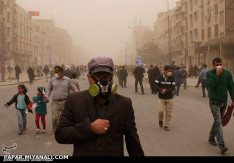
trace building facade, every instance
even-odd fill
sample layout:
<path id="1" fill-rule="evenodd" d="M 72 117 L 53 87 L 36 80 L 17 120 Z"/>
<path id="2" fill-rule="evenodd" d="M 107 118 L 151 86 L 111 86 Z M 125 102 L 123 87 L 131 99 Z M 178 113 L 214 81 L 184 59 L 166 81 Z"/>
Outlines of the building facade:
<path id="1" fill-rule="evenodd" d="M 67 64 L 71 63 L 71 58 L 74 52 L 73 47 L 72 39 L 66 30 L 60 29 L 55 26 L 55 21 L 51 19 L 33 19 L 31 15 L 16 3 L 15 0 L 0 0 L 0 28 L 1 32 L 0 41 L 0 51 L 1 61 L 5 67 L 18 65 L 24 70 L 27 66 L 50 65 L 54 65 L 62 63 Z"/>
<path id="2" fill-rule="evenodd" d="M 154 24 L 154 34 L 156 38 L 155 43 L 159 46 L 160 55 L 165 58 L 169 58 L 170 53 L 173 59 L 176 63 L 178 65 L 182 64 L 188 67 L 191 65 L 196 65 L 207 64 L 209 68 L 212 68 L 212 60 L 216 57 L 220 57 L 223 59 L 225 67 L 233 73 L 234 71 L 234 55 L 232 54 L 234 51 L 234 17 L 233 19 L 234 11 L 234 0 L 181 0 L 177 3 L 175 8 L 167 12 L 158 14 L 158 20 Z M 164 60 L 160 61 L 163 62 Z"/>

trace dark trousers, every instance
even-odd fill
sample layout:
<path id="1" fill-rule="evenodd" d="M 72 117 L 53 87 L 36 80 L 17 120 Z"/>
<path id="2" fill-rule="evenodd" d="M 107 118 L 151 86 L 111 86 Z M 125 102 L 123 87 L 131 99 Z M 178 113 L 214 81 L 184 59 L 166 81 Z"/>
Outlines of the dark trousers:
<path id="1" fill-rule="evenodd" d="M 29 84 L 33 84 L 33 78 L 31 77 L 29 77 Z"/>
<path id="2" fill-rule="evenodd" d="M 206 96 L 205 90 L 205 88 L 208 92 L 207 81 L 206 79 L 202 79 L 202 88 L 203 96 Z"/>
<path id="3" fill-rule="evenodd" d="M 197 84 L 195 87 L 198 88 L 199 86 L 202 81 L 202 79 L 200 77 Z"/>
<path id="4" fill-rule="evenodd" d="M 143 82 L 143 78 L 139 79 L 135 79 L 135 91 L 137 94 L 138 90 L 138 82 L 139 82 L 141 89 L 142 94 L 144 94 Z"/>
<path id="5" fill-rule="evenodd" d="M 19 73 L 16 73 L 15 78 L 16 76 L 17 81 L 19 81 Z"/>
<path id="6" fill-rule="evenodd" d="M 126 85 L 127 79 L 121 79 L 121 85 L 123 89 L 125 87 L 126 89 Z"/>
<path id="7" fill-rule="evenodd" d="M 179 96 L 180 86 L 181 88 L 181 83 L 176 83 L 176 95 Z"/>
<path id="8" fill-rule="evenodd" d="M 184 89 L 187 89 L 187 78 L 183 78 L 182 80 L 182 84 L 184 84 Z"/>

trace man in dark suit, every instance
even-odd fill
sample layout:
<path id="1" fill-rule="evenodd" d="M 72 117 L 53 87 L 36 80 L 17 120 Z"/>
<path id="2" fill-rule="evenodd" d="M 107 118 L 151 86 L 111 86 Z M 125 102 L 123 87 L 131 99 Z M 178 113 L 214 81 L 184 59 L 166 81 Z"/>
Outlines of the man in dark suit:
<path id="1" fill-rule="evenodd" d="M 88 90 L 73 94 L 68 97 L 65 103 L 64 109 L 60 117 L 59 124 L 55 134 L 55 138 L 59 144 L 74 144 L 73 156 L 124 156 L 123 136 L 125 136 L 126 145 L 129 156 L 144 156 L 144 153 L 137 132 L 134 113 L 131 100 L 129 98 L 116 94 L 117 88 L 116 84 L 113 81 L 113 69 L 114 65 L 112 59 L 105 57 L 98 57 L 91 59 L 88 65 L 89 74 L 87 76 L 90 84 L 89 91 Z"/>

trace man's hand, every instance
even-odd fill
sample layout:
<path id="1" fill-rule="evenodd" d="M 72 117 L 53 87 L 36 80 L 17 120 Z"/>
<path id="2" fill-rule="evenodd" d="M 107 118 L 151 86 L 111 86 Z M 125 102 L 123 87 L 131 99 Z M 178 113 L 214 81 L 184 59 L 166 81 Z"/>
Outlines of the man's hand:
<path id="1" fill-rule="evenodd" d="M 217 68 L 216 67 L 216 72 L 218 76 L 221 76 L 224 69 L 223 68 L 223 67 L 219 69 Z"/>
<path id="2" fill-rule="evenodd" d="M 91 128 L 94 133 L 99 134 L 105 134 L 108 130 L 109 126 L 110 128 L 109 121 L 107 120 L 98 119 L 92 123 L 91 124 Z"/>
<path id="3" fill-rule="evenodd" d="M 166 89 L 162 89 L 161 92 L 161 94 L 166 94 Z"/>

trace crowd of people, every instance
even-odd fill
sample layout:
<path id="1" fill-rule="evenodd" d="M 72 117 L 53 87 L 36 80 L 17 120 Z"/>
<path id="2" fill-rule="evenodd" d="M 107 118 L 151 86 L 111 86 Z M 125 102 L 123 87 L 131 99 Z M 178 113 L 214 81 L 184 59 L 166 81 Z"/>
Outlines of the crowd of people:
<path id="1" fill-rule="evenodd" d="M 123 144 L 122 135 L 124 135 L 128 149 L 129 155 L 136 156 L 144 156 L 144 154 L 136 128 L 133 109 L 131 99 L 127 98 L 116 93 L 118 88 L 113 79 L 116 75 L 118 79 L 118 84 L 123 88 L 127 88 L 127 80 L 128 76 L 133 75 L 135 79 L 135 93 L 138 93 L 138 83 L 140 84 L 141 94 L 145 94 L 143 83 L 145 71 L 145 66 L 140 55 L 136 59 L 136 66 L 131 66 L 119 65 L 115 67 L 111 58 L 105 57 L 98 57 L 91 59 L 87 66 L 76 67 L 72 65 L 55 66 L 50 72 L 49 66 L 44 67 L 43 71 L 46 77 L 46 81 L 48 81 L 47 76 L 51 74 L 47 94 L 44 87 L 38 87 L 36 96 L 33 97 L 31 102 L 27 94 L 27 88 L 22 84 L 18 86 L 18 93 L 5 105 L 8 106 L 14 103 L 17 111 L 19 134 L 21 136 L 26 129 L 27 120 L 26 119 L 26 111 L 32 112 L 28 107 L 31 103 L 35 104 L 36 112 L 35 120 L 36 126 L 36 134 L 40 133 L 39 119 L 41 118 L 43 127 L 42 134 L 46 134 L 46 127 L 45 116 L 47 113 L 47 103 L 51 97 L 52 123 L 52 132 L 59 143 L 66 144 L 74 144 L 74 151 L 73 155 L 77 155 L 81 156 L 90 155 L 96 156 L 123 155 Z M 224 142 L 221 122 L 226 110 L 228 96 L 226 91 L 229 91 L 232 101 L 232 107 L 234 107 L 234 88 L 232 75 L 229 71 L 224 69 L 220 58 L 213 59 L 213 69 L 208 70 L 206 64 L 201 65 L 200 70 L 194 65 L 192 74 L 191 66 L 188 74 L 185 65 L 176 66 L 174 61 L 171 65 L 150 65 L 147 71 L 151 92 L 153 94 L 158 94 L 158 125 L 166 131 L 170 131 L 170 126 L 173 110 L 174 96 L 179 96 L 181 84 L 183 84 L 185 90 L 187 87 L 187 78 L 192 77 L 198 78 L 198 82 L 195 88 L 202 84 L 202 94 L 205 98 L 208 91 L 211 112 L 214 118 L 214 123 L 211 129 L 208 141 L 212 146 L 219 146 L 221 153 L 224 154 L 228 149 Z M 83 76 L 83 80 L 87 74 L 89 85 L 89 89 L 81 92 L 78 79 Z M 29 67 L 27 71 L 29 75 L 30 83 L 33 81 L 33 69 Z M 19 74 L 21 70 L 16 66 L 15 71 Z M 108 145 L 112 143 L 112 147 Z"/>

